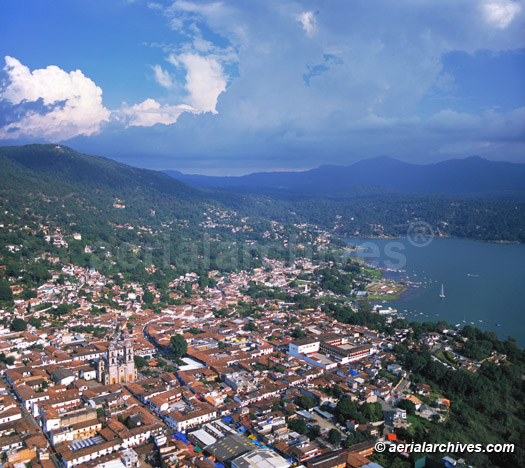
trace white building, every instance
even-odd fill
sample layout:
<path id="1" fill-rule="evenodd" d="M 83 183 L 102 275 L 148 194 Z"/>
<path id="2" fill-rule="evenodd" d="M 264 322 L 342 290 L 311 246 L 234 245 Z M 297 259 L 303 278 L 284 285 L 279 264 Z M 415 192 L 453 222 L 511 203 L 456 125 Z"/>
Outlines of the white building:
<path id="1" fill-rule="evenodd" d="M 301 357 L 310 354 L 319 352 L 320 348 L 320 341 L 310 337 L 306 337 L 295 340 L 289 344 L 288 354 L 297 357 Z"/>
<path id="2" fill-rule="evenodd" d="M 289 462 L 271 450 L 259 449 L 261 450 L 254 450 L 238 457 L 232 461 L 231 466 L 233 468 L 288 468 L 291 466 Z"/>

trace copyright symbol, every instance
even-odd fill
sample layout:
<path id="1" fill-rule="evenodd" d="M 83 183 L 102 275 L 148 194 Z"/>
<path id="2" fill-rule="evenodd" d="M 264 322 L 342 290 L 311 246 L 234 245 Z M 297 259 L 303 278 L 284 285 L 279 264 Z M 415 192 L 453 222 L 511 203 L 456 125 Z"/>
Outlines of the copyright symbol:
<path id="1" fill-rule="evenodd" d="M 380 453 L 384 452 L 386 448 L 386 444 L 385 444 L 382 442 L 376 442 L 375 447 L 375 451 Z"/>
<path id="2" fill-rule="evenodd" d="M 430 224 L 423 221 L 417 221 L 410 224 L 407 231 L 407 240 L 415 247 L 425 247 L 429 245 L 432 241 L 434 237 L 434 232 Z"/>

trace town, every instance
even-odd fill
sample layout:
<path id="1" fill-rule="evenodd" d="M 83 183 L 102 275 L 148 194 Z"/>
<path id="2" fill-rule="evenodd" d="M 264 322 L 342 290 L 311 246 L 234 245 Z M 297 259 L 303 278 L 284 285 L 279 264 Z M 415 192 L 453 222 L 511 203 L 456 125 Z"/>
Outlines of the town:
<path id="1" fill-rule="evenodd" d="M 4 466 L 53 468 L 210 467 L 254 467 L 283 468 L 297 465 L 309 468 L 399 466 L 394 464 L 382 465 L 373 448 L 378 440 L 394 444 L 411 434 L 411 429 L 446 422 L 451 402 L 433 386 L 417 382 L 399 357 L 402 350 L 432 351 L 432 359 L 451 369 L 464 369 L 474 374 L 482 363 L 458 353 L 457 329 L 418 330 L 418 339 L 414 341 L 414 330 L 396 316 L 395 311 L 366 303 L 367 294 L 386 294 L 399 285 L 382 284 L 378 271 L 365 271 L 349 258 L 342 267 L 329 260 L 313 260 L 298 256 L 292 263 L 263 257 L 264 266 L 226 273 L 210 270 L 203 282 L 202 274 L 187 272 L 170 282 L 165 292 L 150 284 L 124 281 L 122 274 L 110 279 L 95 269 L 57 262 L 46 281 L 23 299 L 24 288 L 17 284 L 10 285 L 14 306 L 12 312 L 2 311 L 0 330 L 0 354 L 2 378 L 0 389 L 0 442 Z M 67 247 L 66 236 L 58 232 L 44 239 L 58 249 Z M 329 233 L 318 231 L 312 242 L 322 247 L 331 243 Z M 380 325 L 373 328 L 347 317 L 366 317 Z M 493 353 L 488 359 L 497 364 L 505 361 L 505 354 Z M 397 456 L 399 464 L 411 454 L 403 452 Z M 445 457 L 459 467 L 466 462 Z M 12 253 L 19 247 L 10 245 L 5 247 Z M 146 271 L 152 275 L 157 269 L 151 265 Z"/>

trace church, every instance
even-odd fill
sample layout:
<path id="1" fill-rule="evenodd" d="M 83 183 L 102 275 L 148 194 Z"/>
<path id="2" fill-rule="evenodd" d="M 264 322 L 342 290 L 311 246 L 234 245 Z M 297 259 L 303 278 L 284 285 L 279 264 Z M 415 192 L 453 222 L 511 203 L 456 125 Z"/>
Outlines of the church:
<path id="1" fill-rule="evenodd" d="M 120 383 L 129 383 L 137 380 L 137 372 L 134 361 L 134 352 L 132 344 L 128 341 L 124 342 L 124 347 L 119 349 L 116 342 L 112 341 L 108 349 L 107 354 L 99 359 L 97 366 L 97 380 L 105 385 Z"/>

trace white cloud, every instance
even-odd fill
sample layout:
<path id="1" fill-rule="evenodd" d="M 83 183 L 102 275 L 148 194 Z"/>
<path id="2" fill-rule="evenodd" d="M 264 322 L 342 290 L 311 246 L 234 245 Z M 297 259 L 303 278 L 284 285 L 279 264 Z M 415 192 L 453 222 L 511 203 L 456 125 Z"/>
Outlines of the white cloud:
<path id="1" fill-rule="evenodd" d="M 125 122 L 126 127 L 135 126 L 149 127 L 158 124 L 170 125 L 175 123 L 179 117 L 184 112 L 189 112 L 196 113 L 195 109 L 187 105 L 179 105 L 177 106 L 163 105 L 152 99 L 147 99 L 141 103 L 131 106 L 124 103 L 118 113 L 118 121 Z"/>
<path id="2" fill-rule="evenodd" d="M 188 99 L 189 104 L 200 112 L 210 112 L 217 115 L 216 104 L 219 95 L 226 90 L 226 79 L 223 73 L 222 67 L 216 57 L 212 56 L 203 56 L 193 53 L 185 53 L 176 57 L 172 55 L 168 59 L 173 65 L 178 66 L 183 65 L 186 70 L 186 81 L 185 88 L 189 94 Z"/>
<path id="3" fill-rule="evenodd" d="M 301 13 L 297 17 L 297 19 L 301 24 L 308 37 L 312 37 L 315 32 L 317 28 L 317 24 L 314 12 L 310 11 Z"/>
<path id="4" fill-rule="evenodd" d="M 130 106 L 124 102 L 119 110 L 110 111 L 102 105 L 102 90 L 79 70 L 68 73 L 56 66 L 31 71 L 14 58 L 6 56 L 6 65 L 4 69 L 8 78 L 5 85 L 0 91 L 0 98 L 13 106 L 13 121 L 0 128 L 0 139 L 14 139 L 26 136 L 53 141 L 63 141 L 80 135 L 89 136 L 99 133 L 103 122 L 107 122 L 111 119 L 127 127 L 136 126 L 148 127 L 158 124 L 169 125 L 174 124 L 182 113 L 187 112 L 196 114 L 208 112 L 215 114 L 218 95 L 226 89 L 226 80 L 223 75 L 220 63 L 212 56 L 204 57 L 194 54 L 183 54 L 177 59 L 187 70 L 185 87 L 188 93 L 187 102 L 178 105 L 162 104 L 153 99 L 147 99 L 140 103 Z M 168 72 L 157 64 L 153 68 L 156 81 L 166 88 L 173 88 L 173 82 Z"/>
<path id="5" fill-rule="evenodd" d="M 69 73 L 55 66 L 49 66 L 44 69 L 38 69 L 31 72 L 29 68 L 23 65 L 14 57 L 5 56 L 6 65 L 4 69 L 8 77 L 5 84 L 0 91 L 0 98 L 14 105 L 26 105 L 34 102 L 34 107 L 40 105 L 39 111 L 33 109 L 22 111 L 22 116 L 0 129 L 0 138 L 16 138 L 27 135 L 37 138 L 61 141 L 80 135 L 90 136 L 100 131 L 102 123 L 109 120 L 110 112 L 102 104 L 102 90 L 79 70 L 73 71 Z"/>
<path id="6" fill-rule="evenodd" d="M 188 12 L 197 13 L 202 15 L 207 16 L 215 14 L 219 12 L 223 9 L 223 3 L 221 2 L 203 3 L 199 4 L 194 2 L 183 0 L 178 0 L 174 2 L 171 8 L 174 10 L 180 10 Z"/>
<path id="7" fill-rule="evenodd" d="M 501 142 L 525 142 L 525 107 L 521 107 L 508 112 L 498 112 L 493 109 L 488 109 L 480 114 L 476 114 L 460 112 L 449 109 L 442 110 L 429 118 L 425 123 L 423 128 L 431 133 L 438 133 L 447 135 L 447 138 L 452 139 L 456 138 L 467 141 L 473 141 L 477 144 L 483 143 L 486 147 Z"/>
<path id="8" fill-rule="evenodd" d="M 486 22 L 500 29 L 505 29 L 521 11 L 521 5 L 515 1 L 509 0 L 491 0 L 483 3 L 483 12 Z"/>
<path id="9" fill-rule="evenodd" d="M 430 117 L 426 123 L 426 128 L 431 131 L 436 132 L 449 133 L 461 133 L 470 132 L 481 128 L 483 121 L 481 116 L 462 112 L 458 112 L 451 109 L 444 109 Z"/>
<path id="10" fill-rule="evenodd" d="M 170 75 L 168 71 L 163 70 L 161 66 L 159 65 L 154 65 L 152 68 L 154 72 L 154 76 L 156 81 L 162 86 L 169 89 L 173 87 L 173 83 Z"/>
<path id="11" fill-rule="evenodd" d="M 214 55 L 203 56 L 195 53 L 185 53 L 178 56 L 171 55 L 167 61 L 177 67 L 183 67 L 186 71 L 186 79 L 185 88 L 188 94 L 185 99 L 186 103 L 177 105 L 161 104 L 153 99 L 147 99 L 141 103 L 131 106 L 124 103 L 121 109 L 115 112 L 117 120 L 124 123 L 127 127 L 134 126 L 148 127 L 157 124 L 171 125 L 175 123 L 183 112 L 198 114 L 209 112 L 213 114 L 217 114 L 216 106 L 218 97 L 226 88 L 226 79 L 223 74 L 221 65 Z M 172 88 L 174 85 L 170 75 L 158 65 L 153 67 L 156 81 L 166 88 Z"/>

